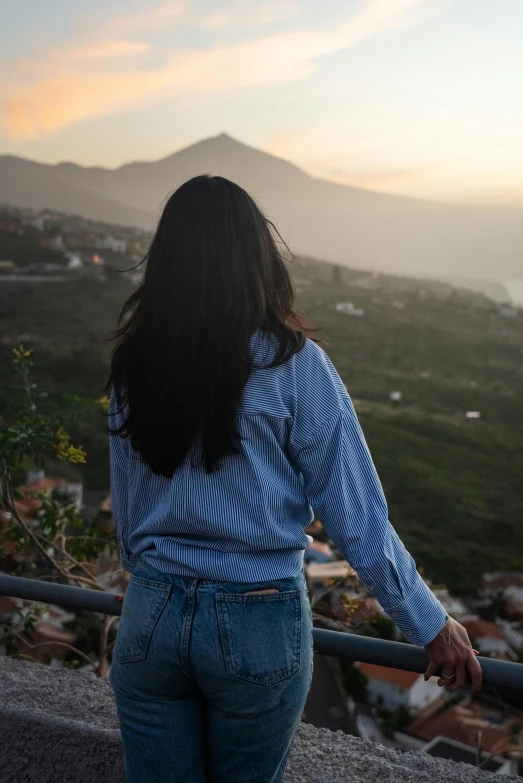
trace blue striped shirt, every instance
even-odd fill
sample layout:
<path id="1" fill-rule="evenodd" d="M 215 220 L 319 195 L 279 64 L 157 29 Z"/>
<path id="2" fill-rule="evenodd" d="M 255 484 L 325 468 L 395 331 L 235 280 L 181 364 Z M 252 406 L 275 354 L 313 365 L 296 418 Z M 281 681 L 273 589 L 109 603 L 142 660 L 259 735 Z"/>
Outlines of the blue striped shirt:
<path id="1" fill-rule="evenodd" d="M 167 573 L 211 580 L 252 583 L 290 577 L 302 570 L 304 550 L 312 540 L 303 531 L 316 515 L 333 541 L 410 642 L 423 645 L 434 639 L 445 623 L 446 612 L 418 574 L 414 562 L 389 522 L 386 501 L 352 403 L 344 385 L 326 353 L 308 338 L 303 349 L 280 367 L 253 370 L 244 390 L 237 422 L 243 445 L 239 454 L 226 457 L 218 471 L 208 475 L 203 467 L 192 467 L 188 457 L 170 479 L 155 475 L 133 450 L 128 439 L 110 436 L 112 503 L 123 567 L 132 572 L 139 558 Z M 258 332 L 252 337 L 252 349 L 257 362 L 266 362 L 275 347 L 274 340 Z M 109 414 L 112 427 L 122 422 L 112 395 Z"/>

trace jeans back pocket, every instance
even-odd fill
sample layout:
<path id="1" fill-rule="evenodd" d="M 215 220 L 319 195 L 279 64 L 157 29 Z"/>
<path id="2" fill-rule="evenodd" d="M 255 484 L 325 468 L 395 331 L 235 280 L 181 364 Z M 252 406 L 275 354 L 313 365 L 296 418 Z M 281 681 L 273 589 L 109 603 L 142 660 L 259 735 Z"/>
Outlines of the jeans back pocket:
<path id="1" fill-rule="evenodd" d="M 121 663 L 141 661 L 146 658 L 152 635 L 155 627 L 166 604 L 171 591 L 171 584 L 145 579 L 131 575 L 125 596 L 114 651 L 114 657 Z"/>
<path id="2" fill-rule="evenodd" d="M 215 603 L 226 669 L 231 676 L 254 683 L 269 685 L 289 677 L 299 669 L 300 663 L 301 629 L 301 590 L 294 590 L 275 594 L 255 595 L 233 594 L 215 594 Z"/>

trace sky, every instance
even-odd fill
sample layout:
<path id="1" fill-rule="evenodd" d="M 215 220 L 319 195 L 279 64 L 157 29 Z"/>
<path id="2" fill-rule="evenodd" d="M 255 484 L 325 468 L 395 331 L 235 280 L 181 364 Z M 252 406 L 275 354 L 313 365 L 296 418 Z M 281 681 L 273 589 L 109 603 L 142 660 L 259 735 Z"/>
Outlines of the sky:
<path id="1" fill-rule="evenodd" d="M 49 163 L 66 160 L 112 168 L 133 160 L 157 160 L 204 138 L 224 132 L 245 143 L 287 159 L 315 176 L 372 189 L 446 201 L 523 205 L 523 0 L 110 0 L 17 0 L 3 16 L 0 34 L 0 152 Z"/>

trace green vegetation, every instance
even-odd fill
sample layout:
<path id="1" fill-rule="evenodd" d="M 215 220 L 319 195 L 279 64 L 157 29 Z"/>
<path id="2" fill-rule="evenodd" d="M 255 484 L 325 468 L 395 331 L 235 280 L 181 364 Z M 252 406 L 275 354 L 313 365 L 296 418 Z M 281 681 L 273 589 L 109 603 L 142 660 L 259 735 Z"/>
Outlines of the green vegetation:
<path id="1" fill-rule="evenodd" d="M 22 336 L 25 345 L 37 348 L 38 361 L 33 369 L 34 380 L 45 387 L 51 396 L 66 395 L 78 402 L 78 396 L 86 403 L 103 395 L 107 377 L 110 348 L 105 338 L 114 327 L 119 309 L 131 290 L 130 284 L 119 272 L 107 272 L 107 281 L 84 275 L 73 276 L 63 283 L 44 282 L 0 283 L 0 365 L 3 369 L 0 379 L 0 412 L 8 408 L 15 376 L 11 369 L 12 347 L 17 344 Z M 108 460 L 105 430 L 106 418 L 99 412 L 95 415 L 80 417 L 69 425 L 69 430 L 74 438 L 83 444 L 90 457 L 87 464 L 76 475 L 81 476 L 89 488 L 103 489 L 108 487 Z"/>
<path id="2" fill-rule="evenodd" d="M 12 232 L 0 231 L 0 260 L 4 261 L 8 260 L 14 262 L 18 267 L 22 267 L 32 264 L 55 264 L 63 266 L 65 265 L 63 253 L 53 249 L 36 245 L 34 233 L 19 235 Z"/>
<path id="3" fill-rule="evenodd" d="M 459 291 L 443 284 L 382 276 L 373 279 L 367 274 L 297 258 L 292 266 L 299 292 L 299 305 L 326 340 L 325 347 L 352 395 L 389 502 L 390 518 L 428 577 L 461 591 L 475 591 L 484 571 L 502 569 L 523 570 L 523 496 L 520 489 L 523 472 L 523 315 L 476 294 Z M 37 380 L 51 392 L 96 399 L 103 394 L 110 346 L 104 341 L 131 286 L 122 273 L 106 271 L 105 278 L 80 274 L 63 283 L 0 283 L 0 411 L 8 405 L 10 394 L 10 357 L 17 335 L 30 332 L 29 346 L 38 348 Z M 75 468 L 91 488 L 108 486 L 108 465 L 103 416 L 95 420 L 79 421 L 68 429 L 75 441 L 81 442 L 89 454 L 88 465 Z M 347 301 L 364 310 L 364 317 L 350 316 L 336 310 L 336 302 Z M 467 420 L 463 414 L 467 410 L 481 411 L 480 420 Z M 391 391 L 401 391 L 402 399 L 395 404 L 388 398 Z"/>
<path id="4" fill-rule="evenodd" d="M 400 707 L 393 711 L 382 709 L 378 710 L 378 714 L 380 719 L 380 724 L 385 735 L 390 739 L 392 739 L 395 732 L 401 732 L 407 730 L 407 728 L 412 721 L 412 716 L 406 707 Z"/>
<path id="5" fill-rule="evenodd" d="M 356 703 L 365 704 L 368 702 L 368 679 L 364 673 L 351 661 L 339 658 L 331 658 L 330 661 L 333 668 L 337 671 L 346 694 L 352 698 Z"/>
<path id="6" fill-rule="evenodd" d="M 461 591 L 474 591 L 484 570 L 523 570 L 523 498 L 520 478 L 523 472 L 523 399 L 520 392 L 523 385 L 523 311 L 515 312 L 482 296 L 457 290 L 442 284 L 381 276 L 373 281 L 368 275 L 345 269 L 333 274 L 333 266 L 297 260 L 295 275 L 302 289 L 301 306 L 328 342 L 325 346 L 352 396 L 389 502 L 391 520 L 428 577 Z M 345 300 L 366 311 L 360 318 L 337 312 L 334 305 Z M 468 410 L 481 411 L 481 420 L 465 420 L 463 413 Z M 391 403 L 389 393 L 402 391 L 402 401 Z M 373 289 L 359 287 L 366 284 L 380 286 Z"/>
<path id="7" fill-rule="evenodd" d="M 87 566 L 101 555 L 114 555 L 118 549 L 114 530 L 105 532 L 92 525 L 86 525 L 67 485 L 37 492 L 30 501 L 37 504 L 30 519 L 19 506 L 25 495 L 19 488 L 27 469 L 41 468 L 54 461 L 75 466 L 84 464 L 86 454 L 82 447 L 74 445 L 64 425 L 85 419 L 86 412 L 97 407 L 106 408 L 106 398 L 95 403 L 80 399 L 54 401 L 33 379 L 31 372 L 33 367 L 32 350 L 21 347 L 13 349 L 13 361 L 18 383 L 14 388 L 5 417 L 0 419 L 0 513 L 2 521 L 2 538 L 0 545 L 2 568 L 24 574 L 24 563 L 31 563 L 30 573 L 52 579 L 67 584 L 85 586 L 104 591 L 105 587 Z M 44 610 L 43 606 L 30 606 L 0 619 L 0 643 L 4 643 L 7 654 L 28 657 L 46 647 L 46 642 L 32 642 L 37 620 Z M 108 671 L 110 648 L 109 633 L 115 621 L 115 617 L 91 618 L 90 630 L 98 632 L 97 659 L 82 650 L 62 642 L 53 642 L 68 654 L 69 665 L 77 665 L 80 659 L 90 664 L 98 675 L 103 676 Z M 10 559 L 13 552 L 24 555 L 23 560 Z"/>

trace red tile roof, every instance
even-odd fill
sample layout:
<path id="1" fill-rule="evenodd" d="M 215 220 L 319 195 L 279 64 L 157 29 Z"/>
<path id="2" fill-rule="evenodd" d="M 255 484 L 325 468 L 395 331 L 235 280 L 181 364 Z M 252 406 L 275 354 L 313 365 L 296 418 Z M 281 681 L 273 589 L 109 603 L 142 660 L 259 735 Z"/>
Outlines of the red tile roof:
<path id="1" fill-rule="evenodd" d="M 6 596 L 1 595 L 0 598 L 0 616 L 13 613 L 12 612 L 16 609 L 17 605 L 16 601 L 13 598 Z"/>
<path id="2" fill-rule="evenodd" d="M 439 735 L 475 747 L 478 739 L 478 732 L 481 731 L 483 749 L 488 752 L 506 756 L 510 749 L 507 742 L 511 736 L 522 741 L 521 720 L 515 712 L 504 717 L 501 709 L 485 705 L 477 701 L 472 701 L 470 697 L 466 697 L 462 702 L 439 712 L 416 718 L 408 727 L 408 732 L 413 735 L 426 741 L 430 741 Z"/>
<path id="3" fill-rule="evenodd" d="M 523 617 L 523 601 L 519 600 L 515 598 L 509 598 L 506 603 L 505 608 L 509 619 Z"/>
<path id="4" fill-rule="evenodd" d="M 484 637 L 492 638 L 502 640 L 505 638 L 500 628 L 493 622 L 482 620 L 478 618 L 473 620 L 464 620 L 462 624 L 472 638 L 477 639 Z"/>
<path id="5" fill-rule="evenodd" d="M 512 586 L 523 586 L 523 572 L 495 572 L 491 573 L 487 573 L 483 575 L 483 582 L 486 588 L 492 589 L 500 589 Z"/>
<path id="6" fill-rule="evenodd" d="M 311 535 L 318 533 L 322 530 L 322 523 L 318 520 L 314 519 L 313 522 L 304 529 L 306 534 Z"/>
<path id="7" fill-rule="evenodd" d="M 46 477 L 37 482 L 25 485 L 20 488 L 23 493 L 33 493 L 43 491 L 52 491 L 62 484 L 67 483 L 65 479 Z"/>
<path id="8" fill-rule="evenodd" d="M 24 497 L 15 502 L 15 507 L 19 514 L 23 515 L 32 516 L 42 507 L 42 501 L 38 498 L 33 497 L 35 493 L 44 491 L 49 492 L 66 483 L 65 479 L 48 477 L 34 483 L 21 486 L 20 490 L 24 493 Z"/>
<path id="9" fill-rule="evenodd" d="M 35 514 L 42 506 L 42 500 L 35 498 L 24 497 L 24 498 L 15 501 L 14 504 L 16 510 L 20 515 L 25 516 L 30 516 Z"/>
<path id="10" fill-rule="evenodd" d="M 359 669 L 370 679 L 376 679 L 404 689 L 410 689 L 418 680 L 422 676 L 418 673 L 407 671 L 365 663 L 359 663 Z"/>

